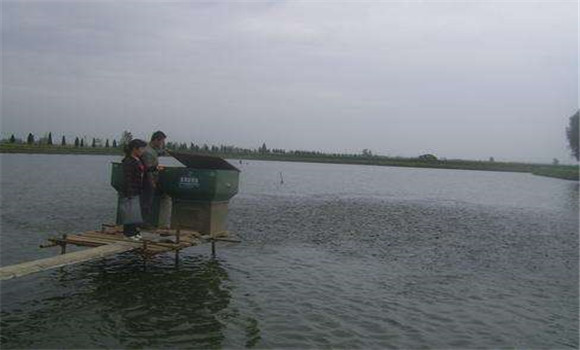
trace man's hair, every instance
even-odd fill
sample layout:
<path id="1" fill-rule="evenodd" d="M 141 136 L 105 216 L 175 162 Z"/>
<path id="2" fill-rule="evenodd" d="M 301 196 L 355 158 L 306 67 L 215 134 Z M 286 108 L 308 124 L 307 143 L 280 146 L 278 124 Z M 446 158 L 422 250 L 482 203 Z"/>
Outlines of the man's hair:
<path id="1" fill-rule="evenodd" d="M 167 136 L 161 131 L 157 131 L 153 133 L 151 137 L 151 141 L 162 139 L 165 139 Z"/>

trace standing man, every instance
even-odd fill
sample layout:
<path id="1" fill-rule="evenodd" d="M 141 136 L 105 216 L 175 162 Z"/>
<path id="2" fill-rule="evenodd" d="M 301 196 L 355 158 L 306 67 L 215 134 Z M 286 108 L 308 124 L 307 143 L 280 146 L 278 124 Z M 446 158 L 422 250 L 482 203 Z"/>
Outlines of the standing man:
<path id="1" fill-rule="evenodd" d="M 171 207 L 171 201 L 169 197 L 161 192 L 158 185 L 160 168 L 158 157 L 164 154 L 164 150 L 166 135 L 161 131 L 155 131 L 152 136 L 150 142 L 147 146 L 141 158 L 146 168 L 143 191 L 141 197 L 141 203 L 144 220 L 148 226 L 168 227 L 169 225 L 167 213 L 170 213 Z M 159 216 L 155 217 L 154 207 L 159 206 Z"/>

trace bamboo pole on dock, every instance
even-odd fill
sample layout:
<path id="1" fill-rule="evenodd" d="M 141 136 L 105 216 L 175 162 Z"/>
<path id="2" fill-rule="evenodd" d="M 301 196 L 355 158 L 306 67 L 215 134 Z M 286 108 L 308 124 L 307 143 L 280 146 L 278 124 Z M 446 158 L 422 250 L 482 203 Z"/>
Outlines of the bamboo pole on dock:
<path id="1" fill-rule="evenodd" d="M 108 244 L 97 247 L 75 252 L 23 263 L 4 267 L 0 267 L 0 280 L 8 280 L 13 278 L 64 266 L 75 264 L 97 259 L 116 254 L 132 250 L 140 247 L 130 243 L 120 242 L 118 243 Z"/>

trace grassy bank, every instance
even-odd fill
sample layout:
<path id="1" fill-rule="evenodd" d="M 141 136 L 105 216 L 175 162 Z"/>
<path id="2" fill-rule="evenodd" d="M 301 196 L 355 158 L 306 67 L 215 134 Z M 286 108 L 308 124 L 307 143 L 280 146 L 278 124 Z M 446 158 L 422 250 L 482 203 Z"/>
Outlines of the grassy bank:
<path id="1" fill-rule="evenodd" d="M 234 155 L 223 155 L 223 157 L 238 159 L 236 158 L 263 160 L 288 161 L 322 163 L 344 164 L 367 165 L 422 168 L 452 169 L 457 170 L 496 171 L 530 173 L 537 175 L 577 181 L 579 180 L 579 166 L 559 165 L 533 164 L 527 163 L 454 160 L 421 161 L 415 158 L 359 157 L 343 157 L 339 158 L 329 157 L 306 157 L 270 155 L 249 155 L 241 157 Z"/>
<path id="2" fill-rule="evenodd" d="M 510 162 L 473 161 L 463 160 L 422 160 L 415 158 L 407 158 L 376 156 L 349 155 L 335 156 L 320 154 L 302 154 L 258 153 L 254 152 L 240 153 L 225 153 L 216 152 L 207 154 L 232 159 L 243 159 L 321 163 L 367 165 L 405 167 L 468 170 L 491 171 L 522 172 L 562 179 L 579 181 L 579 166 L 537 164 Z M 120 148 L 56 146 L 1 143 L 0 148 L 0 153 L 27 153 L 50 154 L 83 154 L 106 155 L 122 155 Z"/>
<path id="3" fill-rule="evenodd" d="M 579 174 L 578 167 L 565 167 L 555 166 L 553 167 L 540 167 L 531 172 L 535 175 L 550 177 L 568 180 L 579 181 Z"/>

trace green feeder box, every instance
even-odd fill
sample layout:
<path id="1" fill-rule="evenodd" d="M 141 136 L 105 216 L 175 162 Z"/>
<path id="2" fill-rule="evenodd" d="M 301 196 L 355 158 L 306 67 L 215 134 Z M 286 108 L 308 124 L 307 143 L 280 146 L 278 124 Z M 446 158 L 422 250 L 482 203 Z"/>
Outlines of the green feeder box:
<path id="1" fill-rule="evenodd" d="M 178 228 L 194 230 L 204 234 L 215 234 L 225 231 L 229 200 L 238 193 L 239 179 L 239 170 L 222 158 L 187 153 L 169 152 L 186 167 L 165 167 L 159 173 L 159 187 L 161 194 L 165 194 L 171 197 L 171 212 L 162 210 L 159 198 L 154 198 L 152 224 L 156 226 L 161 222 L 165 221 L 170 222 L 170 227 L 174 229 Z M 113 163 L 111 185 L 119 192 L 123 183 L 123 173 L 121 163 Z M 170 213 L 170 218 L 163 217 Z"/>

